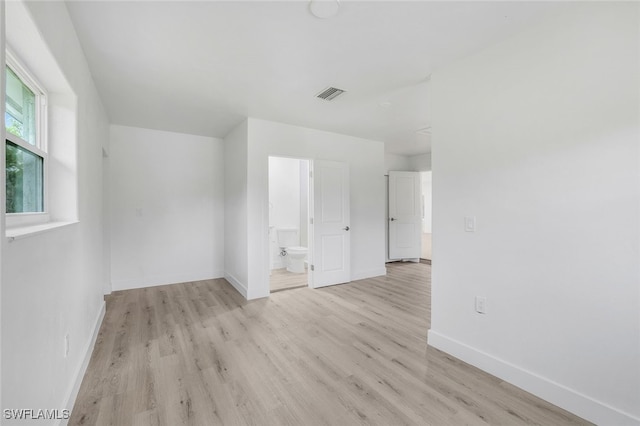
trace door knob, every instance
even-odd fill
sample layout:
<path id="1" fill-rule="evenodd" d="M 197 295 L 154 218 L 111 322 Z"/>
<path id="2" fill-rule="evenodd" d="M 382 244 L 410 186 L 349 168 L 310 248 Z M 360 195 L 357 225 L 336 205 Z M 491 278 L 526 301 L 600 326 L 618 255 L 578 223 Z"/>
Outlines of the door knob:
<path id="1" fill-rule="evenodd" d="M 346 228 L 342 228 L 346 231 L 349 231 L 350 229 L 350 227 L 348 226 L 344 227 Z"/>
<path id="2" fill-rule="evenodd" d="M 392 217 L 391 219 L 390 217 L 390 221 L 395 221 L 396 219 Z"/>

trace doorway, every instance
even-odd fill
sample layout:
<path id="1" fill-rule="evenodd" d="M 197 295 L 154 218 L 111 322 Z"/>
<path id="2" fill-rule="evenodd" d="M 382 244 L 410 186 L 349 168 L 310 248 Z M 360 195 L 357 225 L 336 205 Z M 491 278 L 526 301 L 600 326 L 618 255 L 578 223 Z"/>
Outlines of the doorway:
<path id="1" fill-rule="evenodd" d="M 429 171 L 420 172 L 421 183 L 422 213 L 421 240 L 422 240 L 421 259 L 431 263 L 432 257 L 432 172 Z"/>
<path id="2" fill-rule="evenodd" d="M 350 176 L 348 163 L 331 161 L 268 156 L 268 245 L 264 246 L 268 253 L 268 268 L 270 292 L 306 287 L 317 288 L 351 282 L 351 269 Z"/>
<path id="3" fill-rule="evenodd" d="M 269 281 L 270 292 L 274 292 L 308 286 L 310 282 L 309 277 L 309 263 L 311 247 L 310 240 L 310 160 L 281 157 L 269 157 L 268 177 L 269 197 L 269 268 L 270 272 Z"/>

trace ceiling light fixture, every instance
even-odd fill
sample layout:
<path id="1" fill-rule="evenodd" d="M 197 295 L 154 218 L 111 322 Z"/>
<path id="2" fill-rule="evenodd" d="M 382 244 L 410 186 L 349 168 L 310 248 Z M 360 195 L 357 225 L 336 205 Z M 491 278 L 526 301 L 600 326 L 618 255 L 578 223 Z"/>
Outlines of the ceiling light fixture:
<path id="1" fill-rule="evenodd" d="M 431 135 L 431 126 L 427 126 L 429 127 L 422 128 L 416 131 L 416 133 L 423 135 Z"/>
<path id="2" fill-rule="evenodd" d="M 311 13 L 316 17 L 321 19 L 325 19 L 333 17 L 337 15 L 340 7 L 340 0 L 310 0 L 309 5 L 309 9 Z"/>

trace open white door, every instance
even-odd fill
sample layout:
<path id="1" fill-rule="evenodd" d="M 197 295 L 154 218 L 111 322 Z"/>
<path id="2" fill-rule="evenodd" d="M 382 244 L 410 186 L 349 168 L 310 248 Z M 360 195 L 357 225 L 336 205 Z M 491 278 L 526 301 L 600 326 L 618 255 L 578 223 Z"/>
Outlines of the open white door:
<path id="1" fill-rule="evenodd" d="M 421 205 L 420 174 L 416 172 L 407 172 L 389 171 L 389 259 L 395 260 L 402 259 L 419 259 L 421 252 Z"/>
<path id="2" fill-rule="evenodd" d="M 343 283 L 350 281 L 350 206 L 349 183 L 349 166 L 345 163 L 315 160 L 313 168 L 313 222 L 312 283 L 314 288 Z"/>

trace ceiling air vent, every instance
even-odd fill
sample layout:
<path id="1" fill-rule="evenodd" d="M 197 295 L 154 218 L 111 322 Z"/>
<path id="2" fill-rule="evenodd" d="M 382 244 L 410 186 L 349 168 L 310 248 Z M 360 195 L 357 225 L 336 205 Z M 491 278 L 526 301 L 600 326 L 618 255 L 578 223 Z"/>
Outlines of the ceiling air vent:
<path id="1" fill-rule="evenodd" d="M 344 90 L 332 87 L 328 87 L 321 92 L 316 95 L 316 97 L 325 100 L 330 101 L 334 99 L 346 91 Z"/>

